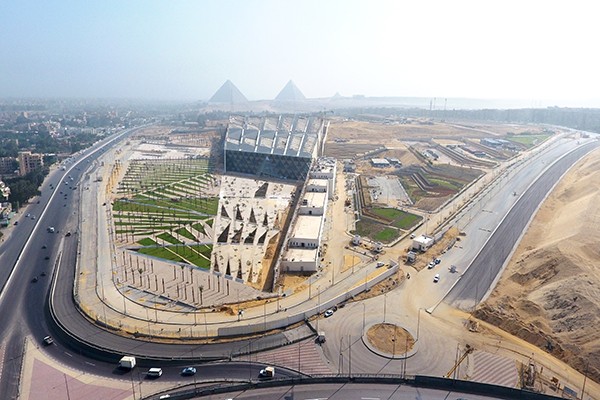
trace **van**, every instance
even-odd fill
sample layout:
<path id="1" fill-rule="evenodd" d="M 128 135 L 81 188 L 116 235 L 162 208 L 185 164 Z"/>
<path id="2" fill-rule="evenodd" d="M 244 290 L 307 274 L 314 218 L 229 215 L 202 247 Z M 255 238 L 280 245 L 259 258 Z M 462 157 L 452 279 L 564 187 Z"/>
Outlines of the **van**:
<path id="1" fill-rule="evenodd" d="M 147 376 L 151 378 L 157 378 L 161 376 L 163 371 L 162 370 L 161 368 L 150 368 L 147 373 Z"/>

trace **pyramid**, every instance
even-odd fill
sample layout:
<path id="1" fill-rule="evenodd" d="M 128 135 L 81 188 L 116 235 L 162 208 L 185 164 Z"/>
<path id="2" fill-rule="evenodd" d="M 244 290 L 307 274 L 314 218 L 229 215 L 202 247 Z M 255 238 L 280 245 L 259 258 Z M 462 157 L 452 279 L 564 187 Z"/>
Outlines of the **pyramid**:
<path id="1" fill-rule="evenodd" d="M 291 79 L 279 93 L 275 99 L 275 100 L 280 101 L 294 101 L 305 100 L 306 98 L 294 83 Z"/>
<path id="2" fill-rule="evenodd" d="M 228 79 L 215 93 L 209 100 L 210 103 L 226 103 L 230 104 L 239 103 L 243 103 L 248 101 L 247 99 L 235 85 Z"/>

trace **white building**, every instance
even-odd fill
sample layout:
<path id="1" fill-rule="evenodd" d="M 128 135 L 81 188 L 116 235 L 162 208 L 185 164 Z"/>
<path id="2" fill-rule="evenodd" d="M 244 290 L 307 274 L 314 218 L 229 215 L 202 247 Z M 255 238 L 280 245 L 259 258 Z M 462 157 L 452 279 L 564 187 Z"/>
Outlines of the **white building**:
<path id="1" fill-rule="evenodd" d="M 389 167 L 390 165 L 389 161 L 383 158 L 374 158 L 370 160 L 372 161 L 371 162 L 374 167 L 382 168 Z"/>
<path id="2" fill-rule="evenodd" d="M 336 178 L 337 166 L 335 159 L 319 158 L 309 174 L 310 179 L 320 179 L 327 180 L 327 191 L 329 195 L 329 199 L 335 198 L 335 182 Z"/>
<path id="3" fill-rule="evenodd" d="M 289 247 L 304 248 L 319 248 L 323 224 L 323 219 L 319 216 L 303 215 L 299 215 L 296 220 L 289 242 Z"/>
<path id="4" fill-rule="evenodd" d="M 306 190 L 306 192 L 313 192 L 326 193 L 328 188 L 328 183 L 326 179 L 314 179 L 312 178 L 307 181 Z"/>
<path id="5" fill-rule="evenodd" d="M 430 236 L 424 235 L 419 235 L 413 239 L 412 249 L 417 250 L 423 252 L 429 249 L 435 242 L 434 238 Z"/>
<path id="6" fill-rule="evenodd" d="M 282 260 L 282 265 L 283 271 L 288 272 L 292 271 L 301 272 L 317 272 L 319 249 L 309 249 L 291 248 L 287 250 L 285 257 Z"/>
<path id="7" fill-rule="evenodd" d="M 327 203 L 327 193 L 321 192 L 306 192 L 299 206 L 299 210 L 298 211 L 299 215 L 316 215 L 320 216 L 325 214 Z"/>

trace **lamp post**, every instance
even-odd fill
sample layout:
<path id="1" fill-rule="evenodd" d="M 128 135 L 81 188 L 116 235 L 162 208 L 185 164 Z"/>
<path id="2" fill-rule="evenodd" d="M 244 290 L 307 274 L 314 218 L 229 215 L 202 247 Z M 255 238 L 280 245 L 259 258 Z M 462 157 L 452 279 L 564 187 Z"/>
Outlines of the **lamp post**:
<path id="1" fill-rule="evenodd" d="M 364 302 L 363 303 L 363 319 L 362 332 L 364 335 L 365 328 L 365 324 L 366 310 L 366 306 Z"/>
<path id="2" fill-rule="evenodd" d="M 416 340 L 418 341 L 419 340 L 420 324 L 420 313 L 422 309 L 420 308 L 418 309 L 418 313 L 417 330 L 417 336 Z"/>

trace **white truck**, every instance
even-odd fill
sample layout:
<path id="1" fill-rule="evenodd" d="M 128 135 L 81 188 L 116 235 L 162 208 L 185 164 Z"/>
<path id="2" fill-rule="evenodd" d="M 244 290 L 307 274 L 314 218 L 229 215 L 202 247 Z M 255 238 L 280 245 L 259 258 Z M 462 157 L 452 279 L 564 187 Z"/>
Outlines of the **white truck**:
<path id="1" fill-rule="evenodd" d="M 119 368 L 123 369 L 130 370 L 134 368 L 136 364 L 136 358 L 132 356 L 124 356 L 120 359 L 119 364 Z"/>
<path id="2" fill-rule="evenodd" d="M 274 377 L 275 373 L 275 368 L 271 366 L 267 366 L 259 371 L 259 377 L 262 378 L 269 379 Z"/>

